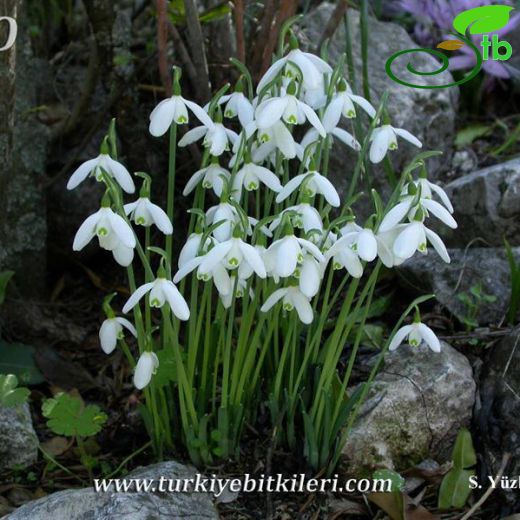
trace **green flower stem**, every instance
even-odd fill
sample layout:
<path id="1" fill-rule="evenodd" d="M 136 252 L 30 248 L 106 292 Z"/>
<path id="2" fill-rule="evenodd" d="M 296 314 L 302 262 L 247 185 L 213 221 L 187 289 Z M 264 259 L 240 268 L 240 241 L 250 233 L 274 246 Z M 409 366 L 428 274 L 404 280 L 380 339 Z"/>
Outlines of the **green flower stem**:
<path id="1" fill-rule="evenodd" d="M 228 312 L 228 320 L 227 333 L 224 348 L 223 373 L 222 382 L 221 408 L 227 408 L 229 396 L 228 393 L 231 357 L 232 345 L 232 340 L 235 315 L 236 292 L 238 281 L 238 277 L 237 277 L 232 289 L 233 293 L 231 306 Z"/>
<path id="2" fill-rule="evenodd" d="M 167 197 L 167 215 L 173 223 L 174 215 L 175 178 L 176 170 L 177 133 L 177 124 L 173 122 L 170 129 L 169 150 L 168 188 Z M 171 268 L 173 260 L 173 235 L 166 235 L 166 251 L 169 262 L 168 271 L 169 269 L 169 276 L 171 279 Z"/>

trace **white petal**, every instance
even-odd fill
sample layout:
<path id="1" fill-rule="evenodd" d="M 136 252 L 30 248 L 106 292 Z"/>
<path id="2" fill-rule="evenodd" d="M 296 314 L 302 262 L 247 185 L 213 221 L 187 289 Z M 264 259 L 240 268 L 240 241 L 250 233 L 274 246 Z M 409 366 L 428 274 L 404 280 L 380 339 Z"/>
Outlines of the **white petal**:
<path id="1" fill-rule="evenodd" d="M 423 225 L 417 222 L 415 222 L 406 226 L 402 232 L 397 237 L 394 243 L 393 250 L 394 254 L 400 258 L 407 259 L 411 257 L 415 252 L 420 244 L 423 237 Z"/>
<path id="2" fill-rule="evenodd" d="M 296 153 L 295 142 L 291 134 L 285 125 L 281 121 L 273 128 L 275 136 L 276 145 L 282 153 L 286 159 L 291 159 L 295 157 Z"/>
<path id="3" fill-rule="evenodd" d="M 444 262 L 449 263 L 451 261 L 446 247 L 437 233 L 425 227 L 425 233 L 428 239 L 436 251 Z"/>
<path id="4" fill-rule="evenodd" d="M 312 323 L 313 319 L 313 311 L 308 299 L 297 289 L 294 289 L 289 292 L 291 300 L 297 312 L 300 319 L 304 324 L 308 324 Z"/>
<path id="5" fill-rule="evenodd" d="M 389 346 L 389 351 L 393 351 L 397 349 L 402 343 L 405 337 L 412 331 L 413 327 L 411 325 L 407 325 L 402 327 L 396 332 L 396 333 L 392 339 Z"/>
<path id="6" fill-rule="evenodd" d="M 157 358 L 155 354 L 150 352 L 144 352 L 140 357 L 137 364 L 135 368 L 134 377 L 134 386 L 138 389 L 142 389 L 146 387 L 150 382 L 153 375 L 158 365 Z"/>
<path id="7" fill-rule="evenodd" d="M 259 129 L 264 129 L 272 127 L 275 123 L 279 121 L 287 106 L 288 102 L 288 97 L 282 98 L 273 98 L 261 103 L 261 105 L 257 108 L 255 116 L 256 122 Z"/>
<path id="8" fill-rule="evenodd" d="M 439 340 L 431 328 L 422 323 L 418 323 L 418 328 L 422 337 L 432 351 L 437 352 L 441 352 L 441 346 Z"/>
<path id="9" fill-rule="evenodd" d="M 444 189 L 439 186 L 428 181 L 428 186 L 429 186 L 431 190 L 437 194 L 443 203 L 450 213 L 454 213 L 454 209 L 448 196 Z"/>
<path id="10" fill-rule="evenodd" d="M 279 73 L 286 63 L 286 58 L 282 58 L 269 67 L 258 84 L 257 89 L 257 93 L 260 93 L 265 86 L 275 79 L 276 75 Z"/>
<path id="11" fill-rule="evenodd" d="M 291 195 L 301 184 L 305 178 L 307 174 L 300 174 L 291 179 L 285 186 L 281 189 L 276 198 L 276 203 L 281 203 Z"/>
<path id="12" fill-rule="evenodd" d="M 183 191 L 183 196 L 186 196 L 190 194 L 196 187 L 204 177 L 206 173 L 207 169 L 208 168 L 204 168 L 194 173 L 188 181 Z"/>
<path id="13" fill-rule="evenodd" d="M 78 230 L 75 236 L 73 243 L 73 251 L 79 251 L 85 247 L 95 235 L 95 228 L 98 221 L 100 217 L 99 211 L 89 216 L 83 223 Z"/>
<path id="14" fill-rule="evenodd" d="M 374 130 L 373 135 L 373 140 L 370 149 L 369 157 L 371 162 L 375 164 L 380 163 L 384 158 L 388 150 L 391 135 L 390 134 L 391 130 L 384 127 Z"/>
<path id="15" fill-rule="evenodd" d="M 182 137 L 178 143 L 178 146 L 183 147 L 193 143 L 203 137 L 207 133 L 208 129 L 206 126 L 199 126 L 190 130 Z"/>
<path id="16" fill-rule="evenodd" d="M 126 168 L 120 163 L 116 161 L 109 157 L 107 157 L 107 164 L 113 176 L 117 182 L 125 192 L 130 194 L 135 192 L 135 185 L 133 181 L 132 177 Z"/>
<path id="17" fill-rule="evenodd" d="M 349 94 L 350 99 L 360 106 L 372 119 L 376 116 L 376 111 L 372 105 L 364 98 L 353 94 Z"/>
<path id="18" fill-rule="evenodd" d="M 226 295 L 230 293 L 232 289 L 231 280 L 229 275 L 226 269 L 222 264 L 218 264 L 214 269 L 212 273 L 214 283 L 220 295 Z"/>
<path id="19" fill-rule="evenodd" d="M 95 158 L 87 161 L 80 165 L 75 171 L 70 178 L 67 184 L 67 189 L 71 190 L 78 186 L 82 182 L 86 179 L 91 172 L 96 166 L 98 164 L 99 158 Z"/>
<path id="20" fill-rule="evenodd" d="M 334 207 L 340 207 L 340 198 L 333 184 L 325 177 L 317 174 L 312 178 L 325 198 L 330 205 Z"/>
<path id="21" fill-rule="evenodd" d="M 319 269 L 317 264 L 315 261 L 307 259 L 303 263 L 299 279 L 299 285 L 302 293 L 309 298 L 314 297 L 318 293 L 320 285 L 321 278 Z"/>
<path id="22" fill-rule="evenodd" d="M 219 156 L 226 150 L 227 142 L 227 137 L 225 129 L 221 126 L 216 125 L 216 128 L 213 129 L 211 135 L 210 153 L 214 156 Z"/>
<path id="23" fill-rule="evenodd" d="M 168 216 L 164 210 L 158 206 L 148 201 L 147 208 L 151 215 L 156 225 L 165 235 L 169 235 L 173 233 L 173 227 L 171 222 Z"/>
<path id="24" fill-rule="evenodd" d="M 175 116 L 176 103 L 174 98 L 170 98 L 162 101 L 155 107 L 150 116 L 150 120 L 149 131 L 153 136 L 158 137 L 164 135 L 173 122 L 174 114 Z"/>
<path id="25" fill-rule="evenodd" d="M 132 229 L 126 221 L 120 216 L 111 211 L 108 215 L 113 230 L 117 236 L 120 241 L 126 246 L 133 249 L 136 245 L 136 241 L 134 233 Z"/>
<path id="26" fill-rule="evenodd" d="M 341 141 L 353 149 L 357 151 L 361 149 L 360 143 L 348 132 L 341 128 L 334 128 L 331 133 L 335 136 Z"/>
<path id="27" fill-rule="evenodd" d="M 143 285 L 136 289 L 136 290 L 130 297 L 124 306 L 122 311 L 126 314 L 137 304 L 142 297 L 154 287 L 154 283 L 150 282 Z"/>
<path id="28" fill-rule="evenodd" d="M 295 271 L 298 261 L 298 255 L 300 251 L 297 240 L 292 237 L 283 238 L 281 243 L 277 244 L 276 253 L 276 263 L 275 268 L 280 277 L 285 277 L 291 276 Z"/>
<path id="29" fill-rule="evenodd" d="M 106 319 L 102 324 L 99 331 L 99 337 L 102 350 L 107 354 L 111 354 L 116 347 L 118 338 L 117 324 L 114 319 Z"/>
<path id="30" fill-rule="evenodd" d="M 184 321 L 188 320 L 190 315 L 190 311 L 188 306 L 184 298 L 179 291 L 175 285 L 172 282 L 168 281 L 164 283 L 162 288 L 167 301 L 169 304 L 172 311 L 177 318 Z"/>
<path id="31" fill-rule="evenodd" d="M 401 202 L 395 206 L 386 214 L 381 223 L 379 227 L 379 232 L 383 233 L 393 228 L 401 222 L 405 218 L 408 213 L 410 209 L 412 200 Z"/>
<path id="32" fill-rule="evenodd" d="M 188 260 L 184 260 L 182 264 L 179 263 L 180 268 L 173 278 L 173 283 L 177 283 L 190 273 L 195 269 L 200 266 L 201 262 L 203 261 L 204 257 L 200 257 L 192 258 Z"/>
<path id="33" fill-rule="evenodd" d="M 297 238 L 298 243 L 307 251 L 313 255 L 318 261 L 323 262 L 325 261 L 325 258 L 317 246 L 311 242 L 307 240 L 299 238 Z"/>
<path id="34" fill-rule="evenodd" d="M 140 200 L 137 200 L 136 202 L 130 203 L 124 205 L 124 211 L 126 215 L 130 215 L 138 206 L 140 202 Z"/>
<path id="35" fill-rule="evenodd" d="M 369 262 L 374 260 L 377 255 L 377 242 L 374 235 L 372 231 L 365 229 L 360 232 L 357 240 L 358 252 L 359 256 L 364 260 Z"/>
<path id="36" fill-rule="evenodd" d="M 254 172 L 260 180 L 262 182 L 274 192 L 279 192 L 282 188 L 279 178 L 272 172 L 268 169 L 260 166 L 255 166 Z"/>
<path id="37" fill-rule="evenodd" d="M 210 117 L 200 106 L 193 102 L 183 98 L 183 100 L 187 107 L 188 107 L 204 126 L 211 127 L 213 123 Z"/>
<path id="38" fill-rule="evenodd" d="M 288 288 L 280 288 L 272 293 L 267 299 L 264 303 L 261 308 L 261 312 L 267 312 L 287 294 Z"/>
<path id="39" fill-rule="evenodd" d="M 121 317 L 116 317 L 115 320 L 128 330 L 134 337 L 137 337 L 137 332 L 134 326 L 130 321 L 125 318 Z"/>
<path id="40" fill-rule="evenodd" d="M 304 113 L 309 122 L 319 133 L 322 137 L 326 137 L 326 131 L 318 117 L 312 108 L 302 102 L 298 102 L 298 106 Z"/>
<path id="41" fill-rule="evenodd" d="M 114 258 L 118 264 L 124 267 L 128 267 L 133 261 L 134 257 L 134 249 L 126 246 L 120 242 L 112 251 Z"/>
<path id="42" fill-rule="evenodd" d="M 453 229 L 457 229 L 457 223 L 448 210 L 443 206 L 437 202 L 430 199 L 421 199 L 421 204 L 430 212 L 442 221 L 446 225 Z"/>
<path id="43" fill-rule="evenodd" d="M 341 110 L 343 102 L 341 96 L 336 96 L 327 107 L 324 114 L 323 119 L 323 126 L 327 132 L 331 132 L 338 124 L 340 120 L 341 116 Z"/>
<path id="44" fill-rule="evenodd" d="M 394 128 L 395 133 L 417 147 L 422 148 L 422 142 L 418 139 L 412 134 L 408 131 L 404 129 L 400 128 Z"/>
<path id="45" fill-rule="evenodd" d="M 248 263 L 253 269 L 260 278 L 266 278 L 266 270 L 264 264 L 260 255 L 256 249 L 252 246 L 240 240 L 239 247 L 241 252 Z"/>
<path id="46" fill-rule="evenodd" d="M 234 243 L 230 240 L 226 241 L 218 244 L 205 255 L 201 264 L 199 268 L 198 272 L 202 274 L 207 274 L 211 272 L 217 264 L 221 262 L 231 249 Z"/>

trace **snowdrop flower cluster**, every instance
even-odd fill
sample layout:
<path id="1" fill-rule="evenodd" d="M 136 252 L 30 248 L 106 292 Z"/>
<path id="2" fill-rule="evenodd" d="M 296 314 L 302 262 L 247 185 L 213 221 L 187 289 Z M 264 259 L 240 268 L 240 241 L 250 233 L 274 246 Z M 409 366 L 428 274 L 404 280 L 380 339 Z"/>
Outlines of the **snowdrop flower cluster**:
<path id="1" fill-rule="evenodd" d="M 87 218 L 78 231 L 72 248 L 80 251 L 96 236 L 102 249 L 111 251 L 117 263 L 128 268 L 131 292 L 121 310 L 127 319 L 108 312 L 100 331 L 101 348 L 109 355 L 119 344 L 133 360 L 135 388 L 151 390 L 146 396 L 155 428 L 164 428 L 156 409 L 162 389 L 154 387 L 154 374 L 165 369 L 162 358 L 173 355 L 169 367 L 175 366 L 183 431 L 183 442 L 198 429 L 197 412 L 217 430 L 214 407 L 219 401 L 229 414 L 246 406 L 244 399 L 257 393 L 264 358 L 271 336 L 280 351 L 270 363 L 282 375 L 285 358 L 297 363 L 301 335 L 307 334 L 305 359 L 320 364 L 329 355 L 319 351 L 324 345 L 341 350 L 351 328 L 354 297 L 342 300 L 342 287 L 355 287 L 368 271 L 364 297 L 372 294 L 380 267 L 393 268 L 415 255 L 434 251 L 447 263 L 450 257 L 439 235 L 428 226 L 429 217 L 455 229 L 454 210 L 444 190 L 426 178 L 424 158 L 419 158 L 403 174 L 386 210 L 377 202 L 374 213 L 364 222 L 356 220 L 353 207 L 335 181 L 340 177 L 354 179 L 349 165 L 330 176 L 328 159 L 331 147 L 347 145 L 377 165 L 396 148 L 398 137 L 419 149 L 423 144 L 407 130 L 380 121 L 383 111 L 352 91 L 341 66 L 333 68 L 320 57 L 301 51 L 292 37 L 288 53 L 272 63 L 255 90 L 245 71 L 230 95 L 224 89 L 203 107 L 181 96 L 179 70 L 175 70 L 173 96 L 159 103 L 150 116 L 150 134 L 176 136 L 177 126 L 191 124 L 190 112 L 198 122 L 175 145 L 172 152 L 201 140 L 204 151 L 202 163 L 187 179 L 177 178 L 169 165 L 167 212 L 151 199 L 151 176 L 137 172 L 143 181 L 138 198 L 123 204 L 123 194 L 136 191 L 132 176 L 115 155 L 115 137 L 109 133 L 99 157 L 81 165 L 72 176 L 67 187 L 74 189 L 90 175 L 107 186 L 100 210 Z M 174 183 L 193 207 L 186 239 L 178 254 L 172 249 Z M 392 351 L 406 339 L 416 346 L 424 340 L 436 353 L 441 346 L 428 326 L 418 323 L 402 327 L 388 344 Z M 316 399 L 323 399 L 333 379 L 324 372 Z M 124 340 L 125 331 L 137 339 L 138 356 L 134 358 Z M 334 320 L 333 342 L 325 341 L 327 319 Z M 362 136 L 350 121 L 358 117 L 368 130 Z M 208 386 L 209 373 L 223 380 L 218 394 L 216 382 Z M 302 365 L 301 387 L 309 384 L 306 365 Z M 280 374 L 273 394 L 280 398 Z M 421 174 L 414 178 L 411 174 L 421 165 Z M 143 269 L 133 270 L 139 259 Z M 340 304 L 339 318 L 332 312 Z M 354 194 L 362 190 L 353 184 Z M 152 268 L 159 257 L 159 269 Z M 196 456 L 208 457 L 207 450 Z M 149 242 L 158 235 L 158 244 Z M 341 359 L 339 350 L 332 359 Z"/>

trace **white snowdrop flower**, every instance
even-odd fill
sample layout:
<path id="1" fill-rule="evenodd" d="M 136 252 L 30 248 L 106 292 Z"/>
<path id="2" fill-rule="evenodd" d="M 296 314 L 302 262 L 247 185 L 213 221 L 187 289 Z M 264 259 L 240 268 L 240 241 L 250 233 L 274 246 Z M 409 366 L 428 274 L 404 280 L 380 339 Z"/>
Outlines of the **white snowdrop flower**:
<path id="1" fill-rule="evenodd" d="M 214 246 L 205 256 L 199 268 L 199 272 L 203 275 L 211 272 L 217 264 L 222 264 L 226 269 L 231 270 L 235 269 L 245 264 L 248 272 L 254 272 L 261 278 L 266 278 L 266 272 L 264 264 L 260 255 L 256 249 L 239 238 L 234 237 L 230 239 Z"/>
<path id="2" fill-rule="evenodd" d="M 316 130 L 322 137 L 326 137 L 326 132 L 319 118 L 312 108 L 298 99 L 295 95 L 295 87 L 293 83 L 289 88 L 287 94 L 283 96 L 270 98 L 260 103 L 255 112 L 255 119 L 257 127 L 260 131 L 271 127 L 282 120 L 291 125 L 302 124 L 307 120 Z"/>
<path id="3" fill-rule="evenodd" d="M 357 253 L 348 246 L 340 247 L 342 248 L 333 249 L 334 245 L 326 252 L 326 258 L 332 258 L 333 269 L 338 270 L 344 268 L 354 278 L 360 278 L 363 274 L 363 266 Z"/>
<path id="4" fill-rule="evenodd" d="M 301 193 L 306 196 L 313 197 L 317 194 L 321 194 L 332 207 L 340 207 L 340 200 L 339 195 L 331 182 L 317 171 L 310 171 L 306 173 L 298 175 L 291 179 L 280 191 L 276 198 L 276 203 L 281 203 L 291 195 L 295 191 L 300 188 Z"/>
<path id="5" fill-rule="evenodd" d="M 253 152 L 252 157 L 255 162 L 261 163 L 278 149 L 287 160 L 296 157 L 296 143 L 291 133 L 282 121 L 278 121 L 269 128 L 265 128 L 258 132 L 258 137 L 260 144 Z"/>
<path id="6" fill-rule="evenodd" d="M 393 253 L 397 258 L 407 259 L 413 256 L 416 251 L 427 254 L 427 244 L 428 240 L 445 263 L 450 263 L 450 258 L 446 248 L 439 235 L 425 226 L 423 222 L 416 220 L 403 226 L 402 230 L 396 238 L 393 247 Z"/>
<path id="7" fill-rule="evenodd" d="M 406 337 L 410 345 L 414 347 L 420 346 L 422 342 L 425 342 L 431 350 L 437 353 L 441 351 L 441 347 L 440 342 L 431 328 L 420 322 L 415 322 L 412 324 L 401 327 L 396 333 L 392 339 L 389 346 L 389 350 L 392 351 L 396 350 L 403 342 Z"/>
<path id="8" fill-rule="evenodd" d="M 224 242 L 230 238 L 234 227 L 236 223 L 240 222 L 240 218 L 235 207 L 227 202 L 221 202 L 221 203 L 208 209 L 206 212 L 206 223 L 209 227 L 219 222 L 223 222 L 213 231 L 213 235 L 218 242 Z"/>
<path id="9" fill-rule="evenodd" d="M 356 117 L 355 103 L 359 106 L 373 119 L 376 115 L 376 111 L 372 105 L 366 99 L 361 96 L 355 95 L 349 85 L 343 80 L 339 84 L 337 93 L 332 98 L 326 110 L 331 120 L 337 119 L 334 125 L 336 127 L 342 115 L 348 119 Z"/>
<path id="10" fill-rule="evenodd" d="M 305 324 L 310 324 L 313 320 L 313 313 L 309 298 L 302 293 L 299 288 L 292 286 L 294 287 L 281 288 L 273 292 L 267 299 L 261 308 L 261 312 L 267 312 L 277 303 L 282 299 L 283 309 L 286 311 L 296 310 L 300 320 Z"/>
<path id="11" fill-rule="evenodd" d="M 313 230 L 322 231 L 323 229 L 323 221 L 318 211 L 312 206 L 309 203 L 305 202 L 287 208 L 281 212 L 279 216 L 274 220 L 269 227 L 270 232 L 271 231 L 275 230 L 281 223 L 283 215 L 287 212 L 293 212 L 296 214 L 292 218 L 292 222 L 295 227 L 302 229 L 307 233 Z"/>
<path id="12" fill-rule="evenodd" d="M 369 155 L 371 162 L 376 164 L 382 161 L 389 150 L 396 150 L 398 147 L 397 140 L 397 136 L 401 137 L 415 146 L 422 148 L 422 142 L 406 130 L 401 128 L 395 128 L 388 124 L 375 129 L 374 130 L 370 138 L 371 144 Z"/>
<path id="13" fill-rule="evenodd" d="M 244 188 L 248 191 L 257 190 L 261 182 L 262 183 L 275 192 L 279 192 L 282 188 L 281 182 L 275 174 L 265 167 L 257 165 L 252 162 L 246 162 L 243 166 L 236 174 L 233 183 L 233 195 L 237 200 L 241 200 L 242 188 Z"/>
<path id="14" fill-rule="evenodd" d="M 135 387 L 139 390 L 144 389 L 150 382 L 152 377 L 156 372 L 159 366 L 159 361 L 157 355 L 153 352 L 143 352 L 140 357 L 135 368 L 133 381 Z"/>
<path id="15" fill-rule="evenodd" d="M 173 227 L 169 218 L 162 208 L 154 204 L 146 197 L 141 197 L 137 201 L 125 205 L 124 208 L 125 213 L 138 225 L 148 227 L 155 224 L 159 230 L 168 235 L 173 233 Z"/>
<path id="16" fill-rule="evenodd" d="M 107 354 L 111 354 L 116 347 L 117 341 L 124 338 L 123 327 L 127 329 L 134 337 L 137 337 L 137 333 L 135 328 L 131 322 L 122 317 L 115 317 L 113 318 L 108 318 L 102 322 L 99 332 L 99 337 L 102 350 Z"/>
<path id="17" fill-rule="evenodd" d="M 304 252 L 307 252 L 314 256 L 319 262 L 324 262 L 325 258 L 317 246 L 307 240 L 291 235 L 286 236 L 272 243 L 266 251 L 263 257 L 266 268 L 271 276 L 285 278 L 294 275 L 299 264 L 303 263 L 304 257 Z"/>
<path id="18" fill-rule="evenodd" d="M 210 124 L 196 127 L 186 133 L 180 140 L 178 144 L 181 147 L 186 146 L 204 137 L 203 145 L 209 149 L 209 153 L 214 156 L 219 156 L 225 151 L 230 149 L 229 144 L 233 145 L 238 138 L 238 135 L 233 131 L 224 127 L 221 122 L 212 123 Z"/>
<path id="19" fill-rule="evenodd" d="M 245 128 L 254 120 L 254 109 L 252 104 L 242 91 L 236 91 L 231 94 L 222 96 L 219 100 L 219 104 L 225 104 L 224 112 L 224 116 L 228 118 L 233 118 L 238 116 L 239 121 L 243 128 Z"/>
<path id="20" fill-rule="evenodd" d="M 115 180 L 125 192 L 131 194 L 135 192 L 135 185 L 131 175 L 125 167 L 120 163 L 111 158 L 107 153 L 101 153 L 97 158 L 89 160 L 80 165 L 72 175 L 69 180 L 66 189 L 71 190 L 75 188 L 91 174 L 100 182 L 104 172 Z"/>
<path id="21" fill-rule="evenodd" d="M 169 98 L 162 101 L 155 107 L 150 116 L 149 132 L 155 137 L 159 137 L 165 134 L 174 121 L 177 124 L 185 124 L 189 122 L 188 109 L 193 113 L 202 124 L 209 127 L 213 124 L 207 113 L 197 104 L 184 98 L 180 95 L 174 95 Z"/>
<path id="22" fill-rule="evenodd" d="M 238 299 L 243 297 L 247 290 L 248 284 L 247 279 L 244 279 L 239 276 L 237 281 L 235 275 L 230 276 L 231 288 L 235 288 L 235 282 L 236 280 L 235 298 Z M 233 292 L 232 290 L 225 294 L 220 293 L 220 297 L 223 304 L 224 308 L 229 309 L 231 306 L 233 298 Z M 254 292 L 249 288 L 249 294 L 251 299 L 254 299 Z"/>
<path id="23" fill-rule="evenodd" d="M 282 69 L 286 68 L 285 74 L 290 77 L 295 77 L 300 73 L 291 65 L 290 61 L 297 65 L 303 76 L 302 80 L 306 89 L 313 90 L 319 88 L 323 79 L 323 74 L 332 74 L 332 68 L 323 60 L 314 54 L 303 52 L 297 48 L 293 48 L 286 56 L 276 61 L 265 73 L 257 86 L 257 92 L 260 93 L 264 87 L 275 79 Z"/>
<path id="24" fill-rule="evenodd" d="M 208 166 L 195 172 L 191 178 L 188 181 L 183 191 L 183 195 L 186 196 L 190 194 L 202 180 L 202 186 L 206 189 L 212 189 L 217 196 L 220 197 L 222 193 L 224 185 L 224 181 L 230 179 L 230 172 L 224 168 L 221 167 L 217 162 L 213 162 Z"/>
<path id="25" fill-rule="evenodd" d="M 74 239 L 73 246 L 73 251 L 80 251 L 91 241 L 94 236 L 98 237 L 100 246 L 104 249 L 112 252 L 116 261 L 123 266 L 129 266 L 133 259 L 133 250 L 136 245 L 135 235 L 132 229 L 126 221 L 120 216 L 116 214 L 108 207 L 103 207 L 95 213 L 87 218 L 80 227 L 77 232 Z"/>
<path id="26" fill-rule="evenodd" d="M 185 262 L 179 269 L 173 279 L 174 283 L 177 283 L 197 268 L 197 273 L 196 275 L 199 280 L 206 282 L 212 280 L 219 293 L 220 296 L 227 295 L 229 294 L 232 288 L 230 275 L 222 263 L 217 263 L 208 271 L 204 273 L 200 272 L 200 267 L 206 256 L 199 256 Z"/>
<path id="27" fill-rule="evenodd" d="M 326 264 L 326 262 L 320 262 L 312 255 L 304 252 L 304 257 L 298 272 L 299 287 L 301 292 L 310 299 L 318 293 Z"/>
<path id="28" fill-rule="evenodd" d="M 151 307 L 160 308 L 166 303 L 168 303 L 173 313 L 178 318 L 185 321 L 189 319 L 190 313 L 187 303 L 172 281 L 159 277 L 153 282 L 146 283 L 138 288 L 130 297 L 123 308 L 123 312 L 127 313 L 136 306 L 145 294 L 149 293 L 149 302 Z"/>

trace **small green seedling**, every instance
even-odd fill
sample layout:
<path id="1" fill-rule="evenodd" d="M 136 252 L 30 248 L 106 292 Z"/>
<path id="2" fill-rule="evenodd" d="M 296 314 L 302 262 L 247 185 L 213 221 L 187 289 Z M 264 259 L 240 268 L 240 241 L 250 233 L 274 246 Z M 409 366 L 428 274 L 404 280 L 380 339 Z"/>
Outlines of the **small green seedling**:
<path id="1" fill-rule="evenodd" d="M 0 375 L 0 407 L 9 408 L 20 406 L 26 402 L 30 393 L 29 389 L 22 387 L 18 387 L 18 380 L 16 376 L 11 374 L 9 375 Z"/>
<path id="2" fill-rule="evenodd" d="M 486 294 L 483 289 L 481 281 L 470 288 L 468 292 L 462 292 L 456 295 L 458 299 L 466 308 L 466 314 L 462 317 L 462 321 L 466 327 L 468 332 L 473 330 L 478 327 L 478 321 L 477 319 L 479 311 L 483 304 L 495 303 L 496 299 L 496 296 Z"/>

